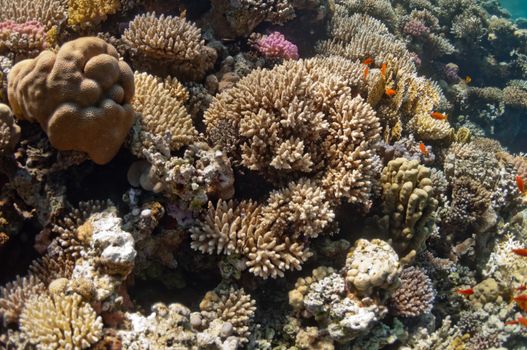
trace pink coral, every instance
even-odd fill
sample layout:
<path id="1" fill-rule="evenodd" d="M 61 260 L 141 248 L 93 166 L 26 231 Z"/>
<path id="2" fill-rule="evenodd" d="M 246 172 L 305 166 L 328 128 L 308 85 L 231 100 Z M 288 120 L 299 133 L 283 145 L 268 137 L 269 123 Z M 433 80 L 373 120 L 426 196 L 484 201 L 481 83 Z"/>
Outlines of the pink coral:
<path id="1" fill-rule="evenodd" d="M 289 41 L 285 39 L 284 35 L 278 32 L 274 32 L 269 35 L 264 36 L 256 41 L 255 46 L 257 50 L 267 58 L 276 58 L 291 59 L 295 60 L 299 58 L 298 49 L 296 45 Z"/>
<path id="2" fill-rule="evenodd" d="M 414 37 L 418 37 L 423 36 L 430 33 L 430 29 L 421 21 L 416 19 L 411 19 L 404 25 L 403 32 Z"/>
<path id="3" fill-rule="evenodd" d="M 31 20 L 23 23 L 17 23 L 11 20 L 0 22 L 0 51 L 5 50 L 28 56 L 36 56 L 39 52 L 45 48 L 46 44 L 45 45 L 46 34 L 44 26 L 39 22 L 35 20 Z"/>

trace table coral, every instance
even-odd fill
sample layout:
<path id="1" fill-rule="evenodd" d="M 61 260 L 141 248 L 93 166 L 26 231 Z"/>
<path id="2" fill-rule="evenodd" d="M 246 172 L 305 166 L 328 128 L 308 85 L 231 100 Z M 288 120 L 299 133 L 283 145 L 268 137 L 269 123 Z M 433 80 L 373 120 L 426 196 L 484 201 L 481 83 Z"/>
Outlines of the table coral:
<path id="1" fill-rule="evenodd" d="M 82 298 L 76 294 L 67 295 L 63 294 L 41 294 L 35 296 L 28 301 L 21 315 L 20 326 L 23 332 L 26 333 L 30 341 L 37 346 L 38 349 L 87 349 L 101 338 L 102 334 L 102 320 L 96 314 L 90 305 L 82 301 Z"/>
<path id="2" fill-rule="evenodd" d="M 182 17 L 175 17 L 162 15 L 157 18 L 154 12 L 136 16 L 129 24 L 123 35 L 124 41 L 131 47 L 139 51 L 144 58 L 155 60 L 162 59 L 167 61 L 173 74 L 186 80 L 202 80 L 205 74 L 215 63 L 217 55 L 215 50 L 206 46 L 202 38 L 200 29 Z"/>
<path id="3" fill-rule="evenodd" d="M 102 40 L 94 37 L 84 37 L 64 44 L 56 54 L 50 51 L 44 51 L 37 58 L 21 61 L 12 68 L 8 76 L 8 97 L 15 116 L 22 119 L 38 122 L 47 134 L 52 145 L 61 150 L 76 150 L 86 152 L 95 163 L 102 164 L 107 163 L 115 156 L 124 140 L 133 122 L 133 112 L 130 103 L 134 93 L 133 73 L 126 63 L 118 60 L 118 55 L 113 47 Z"/>

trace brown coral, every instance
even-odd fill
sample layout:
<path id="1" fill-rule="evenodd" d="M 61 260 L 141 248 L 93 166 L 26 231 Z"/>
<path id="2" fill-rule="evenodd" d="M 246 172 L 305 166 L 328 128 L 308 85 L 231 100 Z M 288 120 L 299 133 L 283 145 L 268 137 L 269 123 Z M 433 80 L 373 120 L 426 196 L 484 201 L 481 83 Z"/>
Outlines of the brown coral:
<path id="1" fill-rule="evenodd" d="M 129 28 L 123 34 L 124 41 L 133 48 L 139 51 L 144 58 L 156 61 L 160 59 L 165 60 L 170 66 L 171 72 L 180 78 L 188 80 L 202 80 L 207 70 L 211 69 L 215 62 L 217 55 L 214 49 L 205 46 L 200 29 L 192 23 L 181 17 L 164 16 L 156 17 L 155 13 L 148 13 L 136 16 L 129 24 Z"/>
<path id="2" fill-rule="evenodd" d="M 14 113 L 19 118 L 39 122 L 44 131 L 48 134 L 51 144 L 59 150 L 76 150 L 86 152 L 95 163 L 102 164 L 109 162 L 117 153 L 133 122 L 133 112 L 130 103 L 134 93 L 133 73 L 127 64 L 119 60 L 115 48 L 102 40 L 94 37 L 84 37 L 64 44 L 56 54 L 50 51 L 44 51 L 37 58 L 22 61 L 15 65 L 8 75 L 8 97 Z"/>
<path id="3" fill-rule="evenodd" d="M 390 309 L 392 313 L 405 317 L 415 317 L 430 312 L 433 306 L 435 295 L 435 291 L 433 287 L 432 282 L 423 270 L 415 267 L 408 267 L 403 270 L 400 275 L 400 279 L 401 283 L 400 287 L 393 292 L 390 298 Z"/>
<path id="4" fill-rule="evenodd" d="M 27 334 L 30 340 L 34 344 L 38 344 L 39 348 L 54 349 L 86 349 L 98 341 L 102 336 L 102 320 L 96 314 L 90 305 L 82 301 L 82 298 L 77 294 L 66 295 L 64 294 L 43 294 L 32 297 L 26 304 L 20 318 L 20 327 L 23 332 Z"/>
<path id="5" fill-rule="evenodd" d="M 13 150 L 20 137 L 20 127 L 16 124 L 11 111 L 7 105 L 0 103 L 0 156 L 6 155 Z"/>

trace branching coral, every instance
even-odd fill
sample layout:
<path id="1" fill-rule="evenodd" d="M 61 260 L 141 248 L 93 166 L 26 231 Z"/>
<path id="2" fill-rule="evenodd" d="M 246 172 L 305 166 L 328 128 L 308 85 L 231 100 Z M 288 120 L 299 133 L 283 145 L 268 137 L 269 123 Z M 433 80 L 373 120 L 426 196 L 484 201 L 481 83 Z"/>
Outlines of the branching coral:
<path id="1" fill-rule="evenodd" d="M 46 46 L 46 33 L 42 24 L 35 20 L 22 23 L 17 23 L 12 20 L 8 20 L 0 23 L 0 52 L 11 52 L 15 54 L 18 61 L 22 58 L 33 57 L 39 54 Z"/>
<path id="2" fill-rule="evenodd" d="M 21 313 L 25 305 L 28 301 L 31 298 L 39 295 L 46 291 L 46 287 L 36 278 L 31 275 L 26 277 L 18 277 L 15 281 L 8 283 L 3 287 L 0 288 L 0 315 L 2 318 L 4 326 L 10 324 L 17 324 Z"/>
<path id="3" fill-rule="evenodd" d="M 101 164 L 107 163 L 115 156 L 124 140 L 133 122 L 133 112 L 130 103 L 134 93 L 133 73 L 127 64 L 119 60 L 115 48 L 102 40 L 94 37 L 83 37 L 63 45 L 58 52 L 44 51 L 37 58 L 21 61 L 13 67 L 8 76 L 8 97 L 15 116 L 22 119 L 38 122 L 47 134 L 53 146 L 61 150 L 76 150 L 86 152 L 94 162 Z"/>
<path id="4" fill-rule="evenodd" d="M 86 349 L 99 340 L 102 336 L 102 320 L 96 314 L 90 305 L 82 301 L 81 295 L 73 294 L 69 295 L 61 294 L 41 294 L 33 297 L 26 304 L 20 318 L 20 327 L 24 333 L 28 335 L 30 341 L 41 349 Z"/>
<path id="5" fill-rule="evenodd" d="M 11 111 L 7 105 L 0 103 L 0 156 L 4 156 L 9 154 L 14 148 L 20 137 L 20 127 L 16 124 Z"/>
<path id="6" fill-rule="evenodd" d="M 68 24 L 73 25 L 79 25 L 96 24 L 106 19 L 107 15 L 116 13 L 120 8 L 120 0 L 68 0 Z"/>
<path id="7" fill-rule="evenodd" d="M 433 287 L 432 282 L 423 270 L 415 267 L 404 268 L 400 275 L 401 286 L 394 291 L 390 298 L 390 311 L 396 315 L 399 315 L 405 317 L 415 317 L 430 312 L 433 306 L 435 295 L 435 291 Z"/>
<path id="8" fill-rule="evenodd" d="M 156 17 L 154 12 L 136 16 L 129 24 L 129 28 L 123 34 L 124 41 L 133 48 L 139 51 L 144 58 L 156 61 L 160 59 L 165 60 L 170 66 L 170 71 L 178 77 L 187 80 L 202 80 L 205 74 L 215 63 L 217 54 L 214 49 L 207 47 L 201 37 L 201 31 L 192 23 L 181 17 L 164 16 Z"/>
<path id="9" fill-rule="evenodd" d="M 136 89 L 132 104 L 135 111 L 141 114 L 138 118 L 138 125 L 134 126 L 131 143 L 131 149 L 134 154 L 140 157 L 144 157 L 142 151 L 150 146 L 149 138 L 143 133 L 149 133 L 155 135 L 170 134 L 170 146 L 171 150 L 178 150 L 181 146 L 191 144 L 197 138 L 197 132 L 192 124 L 191 118 L 184 105 L 188 98 L 188 93 L 181 83 L 175 79 L 171 78 L 161 79 L 146 73 L 135 73 L 134 77 Z"/>
<path id="10" fill-rule="evenodd" d="M 340 76 L 329 71 L 315 61 L 295 61 L 289 61 L 271 70 L 256 70 L 238 82 L 236 86 L 218 95 L 204 115 L 207 131 L 213 142 L 219 144 L 236 162 L 262 174 L 277 184 L 285 177 L 292 178 L 306 176 L 318 178 L 330 199 L 344 198 L 351 202 L 367 204 L 375 161 L 371 147 L 379 138 L 379 123 L 372 108 L 359 96 L 353 97 L 350 89 Z"/>
<path id="11" fill-rule="evenodd" d="M 383 215 L 378 222 L 389 234 L 390 240 L 399 253 L 406 254 L 411 250 L 422 251 L 426 239 L 431 235 L 435 225 L 435 212 L 439 203 L 434 196 L 434 189 L 432 185 L 430 169 L 419 164 L 417 160 L 407 160 L 403 158 L 398 158 L 389 162 L 383 171 L 381 177 L 381 181 L 383 188 Z"/>
<path id="12" fill-rule="evenodd" d="M 64 0 L 19 0 L 15 1 L 11 0 L 0 0 L 0 8 L 2 8 L 2 12 L 0 14 L 0 21 L 12 20 L 18 23 L 22 23 L 35 20 L 44 25 L 46 29 L 46 31 L 59 24 L 67 18 Z"/>

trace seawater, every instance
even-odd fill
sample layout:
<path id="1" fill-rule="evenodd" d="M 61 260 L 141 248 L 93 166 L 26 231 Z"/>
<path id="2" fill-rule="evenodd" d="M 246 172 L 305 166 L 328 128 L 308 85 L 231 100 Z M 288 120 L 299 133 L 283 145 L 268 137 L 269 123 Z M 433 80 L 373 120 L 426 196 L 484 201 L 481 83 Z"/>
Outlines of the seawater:
<path id="1" fill-rule="evenodd" d="M 500 3 L 511 13 L 512 17 L 516 18 L 521 17 L 526 17 L 527 19 L 527 0 L 500 0 Z"/>

